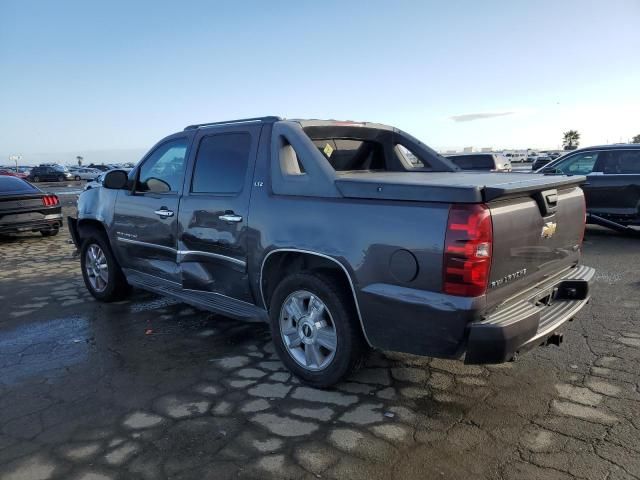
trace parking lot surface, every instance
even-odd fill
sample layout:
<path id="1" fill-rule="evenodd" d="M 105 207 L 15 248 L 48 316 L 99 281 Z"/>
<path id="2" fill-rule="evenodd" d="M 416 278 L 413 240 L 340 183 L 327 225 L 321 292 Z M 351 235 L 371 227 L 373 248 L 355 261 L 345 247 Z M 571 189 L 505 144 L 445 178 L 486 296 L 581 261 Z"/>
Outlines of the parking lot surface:
<path id="1" fill-rule="evenodd" d="M 591 302 L 566 329 L 563 346 L 537 349 L 513 363 L 495 366 L 466 366 L 461 363 L 382 352 L 371 353 L 363 369 L 330 392 L 306 387 L 289 375 L 275 355 L 266 326 L 236 322 L 140 291 L 126 301 L 108 305 L 95 302 L 85 290 L 76 257 L 65 230 L 52 239 L 30 234 L 0 241 L 0 479 L 225 479 L 230 478 L 467 479 L 640 479 L 640 261 L 638 240 L 597 228 L 588 228 L 583 262 L 598 269 Z"/>

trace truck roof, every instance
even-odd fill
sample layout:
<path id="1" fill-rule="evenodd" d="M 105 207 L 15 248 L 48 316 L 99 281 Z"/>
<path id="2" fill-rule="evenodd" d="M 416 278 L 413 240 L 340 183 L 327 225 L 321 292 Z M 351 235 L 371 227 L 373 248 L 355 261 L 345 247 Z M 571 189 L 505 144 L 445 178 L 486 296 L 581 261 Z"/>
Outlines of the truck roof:
<path id="1" fill-rule="evenodd" d="M 287 121 L 299 123 L 302 127 L 325 126 L 348 126 L 373 128 L 383 130 L 387 130 L 391 131 L 396 130 L 393 126 L 370 122 L 363 122 L 348 120 L 347 121 L 331 119 L 327 120 L 319 119 L 288 119 L 277 116 L 264 116 L 262 117 L 255 117 L 240 119 L 193 124 L 184 128 L 184 131 L 220 125 L 228 125 L 242 123 L 273 123 L 279 121 Z"/>

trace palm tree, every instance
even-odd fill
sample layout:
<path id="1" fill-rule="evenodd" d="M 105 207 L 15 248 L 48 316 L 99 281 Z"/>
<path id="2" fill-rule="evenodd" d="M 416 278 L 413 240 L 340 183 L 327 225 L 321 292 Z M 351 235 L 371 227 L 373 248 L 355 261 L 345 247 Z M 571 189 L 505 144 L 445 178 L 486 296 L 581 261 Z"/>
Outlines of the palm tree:
<path id="1" fill-rule="evenodd" d="M 634 136 L 632 140 L 631 139 L 631 143 L 638 144 L 640 144 L 640 134 Z"/>
<path id="2" fill-rule="evenodd" d="M 563 133 L 563 146 L 564 150 L 574 150 L 578 147 L 580 138 L 580 133 L 575 130 L 570 130 Z"/>

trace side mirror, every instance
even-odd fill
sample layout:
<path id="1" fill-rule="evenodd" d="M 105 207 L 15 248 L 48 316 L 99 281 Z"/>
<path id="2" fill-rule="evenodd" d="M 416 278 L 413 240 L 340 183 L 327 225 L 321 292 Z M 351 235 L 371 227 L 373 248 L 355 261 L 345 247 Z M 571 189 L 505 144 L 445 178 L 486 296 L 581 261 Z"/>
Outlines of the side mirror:
<path id="1" fill-rule="evenodd" d="M 126 172 L 122 170 L 114 170 L 107 172 L 103 180 L 103 187 L 109 189 L 124 189 L 128 187 L 128 176 Z"/>

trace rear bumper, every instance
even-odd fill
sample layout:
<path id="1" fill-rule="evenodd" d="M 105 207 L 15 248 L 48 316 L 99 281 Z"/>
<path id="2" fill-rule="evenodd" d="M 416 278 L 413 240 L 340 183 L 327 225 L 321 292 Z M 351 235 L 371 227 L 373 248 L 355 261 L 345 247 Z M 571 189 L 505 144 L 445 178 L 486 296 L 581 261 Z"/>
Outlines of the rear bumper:
<path id="1" fill-rule="evenodd" d="M 500 363 L 514 359 L 516 355 L 537 346 L 545 344 L 549 338 L 553 336 L 562 325 L 573 318 L 590 300 L 589 287 L 595 272 L 593 268 L 578 265 L 557 278 L 522 296 L 505 303 L 481 321 L 474 323 L 470 326 L 466 350 L 465 363 L 473 364 Z"/>
<path id="2" fill-rule="evenodd" d="M 58 229 L 62 227 L 62 216 L 61 212 L 55 213 L 48 212 L 40 218 L 27 221 L 13 221 L 5 217 L 0 224 L 0 233 L 4 234 L 9 233 L 15 233 L 35 231 Z"/>

